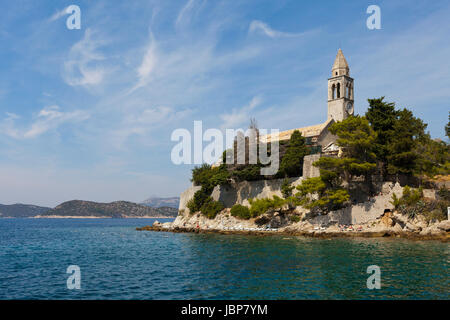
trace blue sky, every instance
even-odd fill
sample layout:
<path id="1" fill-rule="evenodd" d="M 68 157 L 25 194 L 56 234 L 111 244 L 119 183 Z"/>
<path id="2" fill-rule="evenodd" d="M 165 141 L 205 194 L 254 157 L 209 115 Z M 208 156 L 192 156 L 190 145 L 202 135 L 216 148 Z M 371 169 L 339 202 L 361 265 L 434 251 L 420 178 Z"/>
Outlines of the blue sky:
<path id="1" fill-rule="evenodd" d="M 254 116 L 261 128 L 277 128 L 281 130 L 321 123 L 326 119 L 327 82 L 337 50 L 340 46 L 349 63 L 351 76 L 355 78 L 355 112 L 361 114 L 367 110 L 367 98 L 383 96 L 400 106 L 409 108 L 426 122 L 433 137 L 444 138 L 444 129 L 450 108 L 450 3 L 446 1 L 250 1 L 217 1 L 195 0 L 171 1 L 63 1 L 1 0 L 0 18 L 0 203 L 29 203 L 52 206 L 71 199 L 80 199 L 107 202 L 117 200 L 141 201 L 151 195 L 175 196 L 189 186 L 191 165 L 173 165 L 169 155 L 175 143 L 170 140 L 171 132 L 179 127 L 193 131 L 193 120 L 202 120 L 204 128 L 245 128 Z M 72 3 L 81 7 L 81 30 L 68 30 L 63 10 Z M 368 30 L 366 8 L 373 3 L 381 7 L 382 30 Z"/>

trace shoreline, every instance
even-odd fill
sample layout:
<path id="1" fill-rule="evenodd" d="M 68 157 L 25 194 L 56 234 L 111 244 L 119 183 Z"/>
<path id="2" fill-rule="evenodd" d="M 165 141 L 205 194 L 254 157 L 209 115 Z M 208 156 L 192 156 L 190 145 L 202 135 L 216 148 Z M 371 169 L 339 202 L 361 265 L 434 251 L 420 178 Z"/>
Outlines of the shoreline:
<path id="1" fill-rule="evenodd" d="M 203 229 L 197 228 L 188 228 L 176 227 L 172 228 L 156 226 L 145 226 L 136 228 L 137 231 L 170 232 L 175 233 L 190 233 L 236 235 L 263 236 L 283 235 L 281 236 L 296 236 L 327 239 L 334 238 L 389 238 L 394 239 L 398 238 L 412 240 L 432 240 L 444 242 L 450 242 L 450 233 L 421 235 L 413 232 L 377 231 L 363 231 L 359 232 L 351 231 L 334 232 L 320 231 L 298 231 L 288 230 L 266 231 L 236 230 Z"/>
<path id="2" fill-rule="evenodd" d="M 118 217 L 96 216 L 36 216 L 32 217 L 0 217 L 0 219 L 174 219 L 177 217 L 172 217 L 152 216 L 141 216 L 135 217 L 130 216 Z"/>

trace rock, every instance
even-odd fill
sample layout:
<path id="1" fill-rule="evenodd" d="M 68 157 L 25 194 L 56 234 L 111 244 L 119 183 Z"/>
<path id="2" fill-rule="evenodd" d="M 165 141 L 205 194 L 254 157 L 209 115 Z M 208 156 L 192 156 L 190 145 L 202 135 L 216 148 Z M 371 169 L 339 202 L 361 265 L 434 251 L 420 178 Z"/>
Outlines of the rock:
<path id="1" fill-rule="evenodd" d="M 417 232 L 422 230 L 422 228 L 415 225 L 411 223 L 407 222 L 405 225 L 403 230 L 406 231 L 413 232 Z"/>
<path id="2" fill-rule="evenodd" d="M 380 220 L 384 225 L 384 226 L 389 227 L 393 227 L 395 224 L 394 220 L 392 219 L 393 215 L 392 212 L 389 211 L 384 214 Z"/>
<path id="3" fill-rule="evenodd" d="M 392 231 L 397 232 L 402 232 L 403 230 L 401 226 L 399 225 L 401 224 L 396 224 L 392 227 Z"/>
<path id="4" fill-rule="evenodd" d="M 434 235 L 441 234 L 445 233 L 445 231 L 439 228 L 438 228 L 437 224 L 432 225 L 424 229 L 420 232 L 420 235 Z"/>
<path id="5" fill-rule="evenodd" d="M 153 224 L 153 227 L 161 227 L 162 224 L 157 220 L 155 220 Z"/>
<path id="6" fill-rule="evenodd" d="M 450 220 L 446 220 L 442 221 L 436 225 L 437 228 L 446 232 L 449 232 L 450 230 Z"/>

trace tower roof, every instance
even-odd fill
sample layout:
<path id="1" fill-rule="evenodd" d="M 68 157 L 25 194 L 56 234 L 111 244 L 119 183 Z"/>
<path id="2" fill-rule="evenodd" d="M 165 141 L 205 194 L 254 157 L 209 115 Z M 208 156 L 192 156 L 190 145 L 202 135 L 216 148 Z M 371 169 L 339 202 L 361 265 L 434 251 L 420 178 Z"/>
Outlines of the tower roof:
<path id="1" fill-rule="evenodd" d="M 344 71 L 344 74 L 349 75 L 349 67 L 347 62 L 345 58 L 341 49 L 339 49 L 334 62 L 332 69 L 332 74 L 335 75 L 341 75 L 342 73 L 338 71 Z M 334 73 L 337 72 L 338 72 L 338 74 Z"/>

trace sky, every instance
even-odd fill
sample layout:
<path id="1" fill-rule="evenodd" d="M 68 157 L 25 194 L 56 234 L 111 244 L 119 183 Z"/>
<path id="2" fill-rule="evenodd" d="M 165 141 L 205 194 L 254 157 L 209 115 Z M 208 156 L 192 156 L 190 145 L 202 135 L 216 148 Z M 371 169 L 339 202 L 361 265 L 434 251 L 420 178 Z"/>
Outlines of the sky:
<path id="1" fill-rule="evenodd" d="M 355 113 L 364 114 L 367 109 L 367 99 L 384 96 L 401 108 L 408 108 L 425 121 L 432 137 L 445 139 L 444 129 L 450 108 L 450 2 L 421 0 L 357 1 L 236 0 L 228 1 L 186 0 L 180 1 L 34 0 L 0 1 L 0 204 L 26 203 L 53 207 L 65 201 L 76 199 L 104 202 L 120 200 L 139 202 L 151 196 L 177 196 L 190 185 L 191 165 L 176 165 L 171 160 L 171 151 L 177 143 L 170 140 L 173 130 L 184 128 L 192 132 L 195 120 L 202 121 L 204 128 L 246 128 L 252 116 L 261 128 L 285 130 L 325 122 L 327 115 L 327 83 L 338 48 L 342 48 L 355 82 Z M 67 29 L 65 8 L 76 4 L 81 10 L 81 29 Z M 366 25 L 368 6 L 375 4 L 381 8 L 381 29 L 369 30 Z"/>

